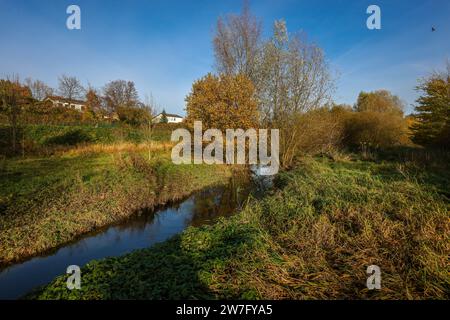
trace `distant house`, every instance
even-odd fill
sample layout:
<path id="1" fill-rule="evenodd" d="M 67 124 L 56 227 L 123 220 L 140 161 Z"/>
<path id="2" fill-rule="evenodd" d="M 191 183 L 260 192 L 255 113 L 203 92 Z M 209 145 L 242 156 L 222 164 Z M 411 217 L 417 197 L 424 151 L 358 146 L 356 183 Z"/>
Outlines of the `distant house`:
<path id="1" fill-rule="evenodd" d="M 183 122 L 184 118 L 176 114 L 165 113 L 166 116 L 168 121 L 166 122 L 171 123 L 179 123 Z M 163 117 L 163 113 L 160 113 L 152 119 L 156 121 L 157 122 L 161 122 Z"/>
<path id="2" fill-rule="evenodd" d="M 46 101 L 51 101 L 53 104 L 55 106 L 72 108 L 79 111 L 83 111 L 85 109 L 86 103 L 85 101 L 78 100 L 72 99 L 68 99 L 63 97 L 57 96 L 48 96 L 48 97 L 43 100 Z"/>

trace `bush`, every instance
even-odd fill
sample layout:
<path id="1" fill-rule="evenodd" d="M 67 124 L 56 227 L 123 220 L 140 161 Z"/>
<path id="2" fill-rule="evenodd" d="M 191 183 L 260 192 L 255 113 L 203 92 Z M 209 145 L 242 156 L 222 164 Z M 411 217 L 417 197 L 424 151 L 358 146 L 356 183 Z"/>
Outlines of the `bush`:
<path id="1" fill-rule="evenodd" d="M 151 116 L 147 109 L 142 108 L 123 106 L 121 106 L 117 108 L 117 113 L 119 117 L 120 121 L 127 124 L 135 127 L 149 122 L 151 120 Z"/>
<path id="2" fill-rule="evenodd" d="M 282 163 L 292 163 L 292 160 L 299 156 L 307 154 L 313 155 L 320 154 L 333 154 L 337 151 L 341 151 L 345 149 L 373 149 L 388 148 L 401 145 L 410 145 L 407 120 L 403 116 L 401 112 L 395 111 L 355 111 L 348 107 L 336 106 L 332 108 L 320 108 L 298 115 L 293 122 L 294 124 L 291 129 L 283 132 L 280 141 Z M 294 142 L 288 145 L 284 139 L 289 139 Z"/>
<path id="3" fill-rule="evenodd" d="M 392 113 L 387 113 L 368 111 L 364 111 L 362 112 L 352 112 L 346 117 L 345 124 L 345 141 L 346 145 L 352 148 L 364 145 L 376 148 L 385 148 L 405 144 L 409 144 L 407 122 L 401 115 Z"/>
<path id="4" fill-rule="evenodd" d="M 52 137 L 47 140 L 45 144 L 48 145 L 75 145 L 81 143 L 93 142 L 94 138 L 86 132 L 80 129 L 75 129 L 58 136 Z"/>
<path id="5" fill-rule="evenodd" d="M 325 108 L 322 108 L 305 113 L 299 116 L 296 122 L 296 127 L 294 131 L 287 134 L 296 134 L 296 149 L 302 154 L 315 154 L 322 153 L 341 148 L 344 129 L 344 123 L 338 113 Z"/>

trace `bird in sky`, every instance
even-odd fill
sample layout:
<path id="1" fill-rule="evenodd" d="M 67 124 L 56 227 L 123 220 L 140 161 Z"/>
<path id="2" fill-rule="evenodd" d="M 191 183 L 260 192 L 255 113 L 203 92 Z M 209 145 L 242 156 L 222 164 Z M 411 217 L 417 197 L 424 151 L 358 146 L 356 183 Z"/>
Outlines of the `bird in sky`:
<path id="1" fill-rule="evenodd" d="M 436 31 L 435 27 L 433 26 L 431 29 L 432 32 Z"/>

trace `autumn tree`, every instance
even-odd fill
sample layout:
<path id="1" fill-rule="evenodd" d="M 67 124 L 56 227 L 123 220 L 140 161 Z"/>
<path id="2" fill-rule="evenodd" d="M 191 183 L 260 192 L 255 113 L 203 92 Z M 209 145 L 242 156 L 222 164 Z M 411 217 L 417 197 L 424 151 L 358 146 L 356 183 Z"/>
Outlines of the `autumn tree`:
<path id="1" fill-rule="evenodd" d="M 302 114 L 314 109 L 322 107 L 329 99 L 334 86 L 323 52 L 319 47 L 307 41 L 305 34 L 295 33 L 288 33 L 286 24 L 283 20 L 275 21 L 272 36 L 266 40 L 261 39 L 262 30 L 260 22 L 249 11 L 248 3 L 246 1 L 241 15 L 231 15 L 225 18 L 219 18 L 215 35 L 213 40 L 217 71 L 230 75 L 244 74 L 251 80 L 254 86 L 259 113 L 259 124 L 266 128 L 280 129 L 280 161 L 283 166 L 289 166 L 293 159 L 299 147 L 299 136 L 303 132 L 302 126 L 298 125 Z"/>
<path id="2" fill-rule="evenodd" d="M 22 113 L 24 109 L 31 101 L 32 95 L 30 90 L 28 87 L 21 85 L 18 79 L 8 80 L 0 79 L 0 112 L 4 114 L 8 120 L 11 127 L 12 133 L 12 142 L 11 140 L 13 154 L 16 152 L 17 136 L 17 132 L 19 124 L 19 118 Z"/>
<path id="3" fill-rule="evenodd" d="M 213 40 L 214 50 L 216 61 L 217 72 L 231 75 L 244 74 L 254 82 L 257 78 L 258 59 L 261 42 L 261 24 L 259 20 L 250 13 L 248 2 L 245 1 L 241 15 L 230 14 L 225 17 L 220 17 L 217 22 L 216 33 Z"/>
<path id="4" fill-rule="evenodd" d="M 139 101 L 138 93 L 135 87 L 135 83 L 131 81 L 119 80 L 114 80 L 105 85 L 103 92 L 107 108 L 111 111 L 115 111 L 116 112 L 119 107 L 129 108 L 137 105 Z"/>
<path id="5" fill-rule="evenodd" d="M 404 145 L 409 143 L 407 125 L 406 119 L 399 115 L 394 113 L 367 111 L 363 111 L 361 112 L 353 112 L 347 120 L 346 124 L 345 141 L 348 146 L 361 149 L 359 151 L 366 151 L 366 150 L 390 147 L 398 145 Z"/>
<path id="6" fill-rule="evenodd" d="M 355 106 L 355 110 L 359 112 L 369 111 L 376 112 L 391 113 L 396 114 L 403 115 L 404 104 L 403 103 L 398 96 L 393 95 L 393 94 L 386 90 L 377 90 L 377 91 L 366 93 L 368 92 L 360 92 Z"/>
<path id="7" fill-rule="evenodd" d="M 415 120 L 412 126 L 413 136 L 413 141 L 421 145 L 445 148 L 450 148 L 450 63 L 447 63 L 447 71 L 432 74 L 430 77 L 423 79 L 416 89 L 422 94 L 417 100 L 416 112 L 414 116 Z"/>
<path id="8" fill-rule="evenodd" d="M 63 97 L 70 100 L 76 99 L 80 99 L 83 95 L 85 91 L 85 90 L 81 83 L 77 78 L 72 76 L 63 75 L 58 78 L 58 93 Z"/>
<path id="9" fill-rule="evenodd" d="M 42 101 L 34 100 L 28 107 L 25 114 L 26 119 L 26 123 L 31 124 L 31 123 L 38 124 L 45 124 L 58 123 L 58 119 L 55 115 L 59 107 L 54 106 L 52 102 L 48 100 Z"/>
<path id="10" fill-rule="evenodd" d="M 369 148 L 382 148 L 409 143 L 407 123 L 403 113 L 404 105 L 400 98 L 385 90 L 378 90 L 371 92 L 360 92 L 353 112 L 349 115 L 346 125 L 346 144 L 352 147 L 358 147 L 365 150 Z"/>
<path id="11" fill-rule="evenodd" d="M 187 117 L 186 121 L 188 125 L 192 125 L 194 121 L 202 121 L 203 128 L 216 128 L 223 131 L 229 128 L 232 129 L 240 128 L 244 129 L 251 128 L 256 128 L 258 125 L 258 117 L 257 102 L 255 98 L 255 89 L 251 81 L 244 75 L 223 75 L 217 76 L 209 74 L 194 83 L 191 92 L 186 98 L 187 108 Z"/>
<path id="12" fill-rule="evenodd" d="M 148 110 L 139 106 L 120 106 L 116 109 L 120 121 L 124 123 L 135 127 L 144 125 L 151 121 L 151 115 Z"/>
<path id="13" fill-rule="evenodd" d="M 89 87 L 86 94 L 86 110 L 84 110 L 84 113 L 90 113 L 92 114 L 92 118 L 98 120 L 102 119 L 105 114 L 105 110 L 103 109 L 102 100 L 102 99 L 95 88 Z"/>

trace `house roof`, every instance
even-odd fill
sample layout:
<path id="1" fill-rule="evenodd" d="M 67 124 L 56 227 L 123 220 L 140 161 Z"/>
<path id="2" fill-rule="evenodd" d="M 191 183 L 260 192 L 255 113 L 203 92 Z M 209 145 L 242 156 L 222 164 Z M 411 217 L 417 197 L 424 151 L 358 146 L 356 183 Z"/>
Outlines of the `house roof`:
<path id="1" fill-rule="evenodd" d="M 49 96 L 44 99 L 45 100 L 49 100 L 47 99 L 54 101 L 60 101 L 66 103 L 83 104 L 83 105 L 87 103 L 86 102 L 81 100 L 72 99 L 68 99 L 60 96 Z"/>
<path id="2" fill-rule="evenodd" d="M 166 117 L 172 117 L 183 118 L 182 116 L 175 114 L 166 113 L 166 115 L 165 113 Z M 155 116 L 155 118 L 158 117 L 164 113 L 159 113 L 159 114 Z"/>

